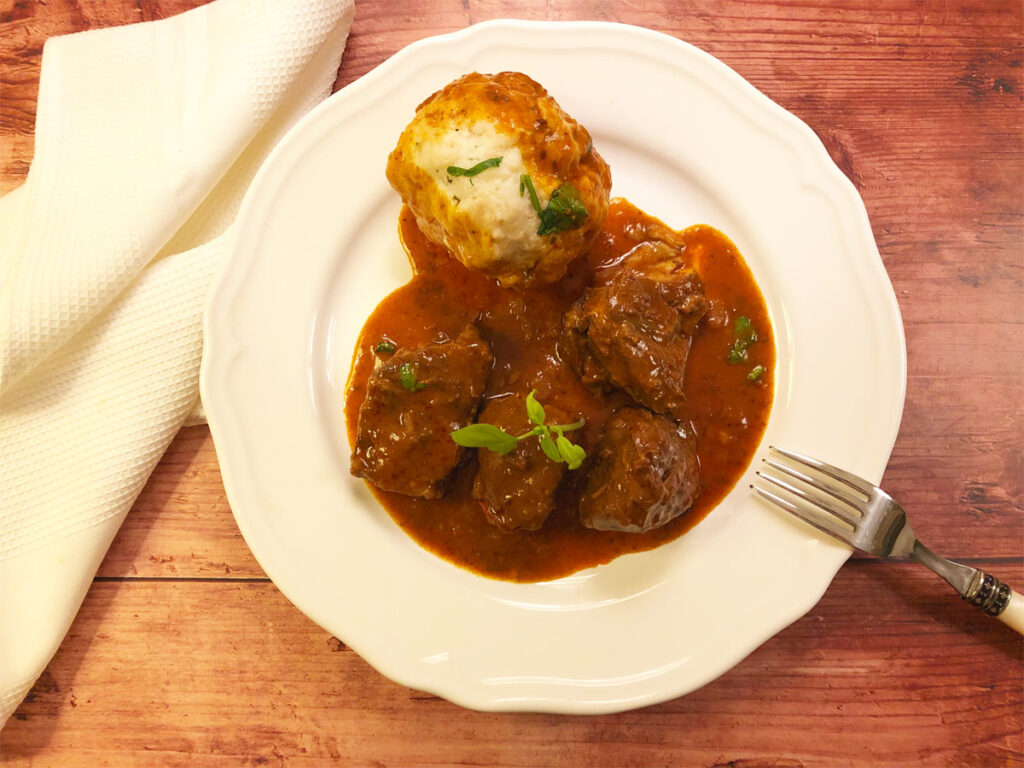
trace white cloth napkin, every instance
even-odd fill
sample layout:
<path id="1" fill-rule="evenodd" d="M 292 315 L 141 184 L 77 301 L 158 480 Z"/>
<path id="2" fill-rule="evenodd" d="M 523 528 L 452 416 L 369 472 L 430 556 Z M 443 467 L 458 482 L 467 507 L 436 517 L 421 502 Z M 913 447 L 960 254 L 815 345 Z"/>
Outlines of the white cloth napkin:
<path id="1" fill-rule="evenodd" d="M 299 117 L 330 93 L 352 19 L 353 0 L 219 0 L 169 19 L 54 38 L 46 42 L 39 89 L 34 160 L 24 185 L 0 199 L 0 728 L 57 650 L 117 529 L 175 434 L 197 404 L 203 304 L 228 231 L 247 185 L 270 149 Z"/>

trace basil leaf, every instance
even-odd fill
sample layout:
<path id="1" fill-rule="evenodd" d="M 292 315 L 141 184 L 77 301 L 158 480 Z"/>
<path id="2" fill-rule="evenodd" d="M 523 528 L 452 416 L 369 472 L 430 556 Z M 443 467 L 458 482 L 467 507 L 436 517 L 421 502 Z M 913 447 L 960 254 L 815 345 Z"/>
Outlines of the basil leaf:
<path id="1" fill-rule="evenodd" d="M 763 365 L 756 365 L 747 375 L 747 379 L 750 381 L 757 381 L 763 373 L 764 373 L 765 369 Z"/>
<path id="2" fill-rule="evenodd" d="M 586 456 L 585 450 L 581 447 L 572 443 L 564 435 L 559 435 L 556 442 L 557 447 L 560 454 L 567 464 L 569 470 L 577 469 L 582 463 Z"/>
<path id="3" fill-rule="evenodd" d="M 451 433 L 452 438 L 459 446 L 474 448 L 485 448 L 504 455 L 512 451 L 517 443 L 516 438 L 491 424 L 478 423 L 462 428 Z"/>
<path id="4" fill-rule="evenodd" d="M 511 435 L 495 425 L 484 423 L 477 423 L 452 432 L 451 437 L 459 445 L 472 448 L 485 448 L 504 456 L 512 451 L 521 440 L 538 437 L 542 451 L 550 460 L 561 463 L 566 462 L 570 469 L 576 469 L 581 465 L 586 456 L 584 449 L 571 443 L 561 432 L 578 429 L 584 425 L 585 420 L 581 419 L 571 424 L 549 426 L 544 423 L 546 418 L 545 408 L 535 398 L 536 389 L 530 391 L 526 398 L 526 409 L 528 418 L 536 426 L 520 435 Z"/>
<path id="5" fill-rule="evenodd" d="M 472 177 L 489 168 L 496 167 L 501 165 L 502 157 L 493 157 L 476 164 L 469 168 L 462 168 L 454 165 L 446 167 L 447 173 L 452 176 Z"/>
<path id="6" fill-rule="evenodd" d="M 545 455 L 552 461 L 560 463 L 564 460 L 555 442 L 550 437 L 545 435 L 540 437 L 540 446 Z"/>
<path id="7" fill-rule="evenodd" d="M 526 409 L 528 417 L 534 424 L 543 425 L 546 418 L 546 414 L 544 408 L 535 398 L 535 394 L 536 390 L 534 389 L 527 395 L 526 402 Z"/>
<path id="8" fill-rule="evenodd" d="M 568 462 L 568 469 L 573 470 L 578 469 L 582 464 L 586 458 L 586 452 L 581 446 L 573 445 L 573 456 Z"/>
<path id="9" fill-rule="evenodd" d="M 379 353 L 390 354 L 394 353 L 396 349 L 396 345 L 388 339 L 384 338 L 375 346 L 375 351 Z"/>

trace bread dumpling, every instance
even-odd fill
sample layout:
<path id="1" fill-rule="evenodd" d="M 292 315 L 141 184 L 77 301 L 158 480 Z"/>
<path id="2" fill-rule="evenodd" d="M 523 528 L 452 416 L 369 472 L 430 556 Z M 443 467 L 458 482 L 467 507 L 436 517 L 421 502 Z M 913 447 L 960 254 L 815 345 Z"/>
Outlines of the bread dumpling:
<path id="1" fill-rule="evenodd" d="M 609 167 L 595 150 L 588 130 L 566 114 L 539 84 L 520 72 L 504 72 L 492 75 L 473 73 L 460 77 L 422 103 L 387 161 L 387 178 L 411 210 L 426 237 L 446 247 L 460 262 L 489 276 L 504 286 L 525 286 L 551 283 L 562 277 L 571 261 L 587 250 L 602 227 L 607 214 L 611 183 Z"/>

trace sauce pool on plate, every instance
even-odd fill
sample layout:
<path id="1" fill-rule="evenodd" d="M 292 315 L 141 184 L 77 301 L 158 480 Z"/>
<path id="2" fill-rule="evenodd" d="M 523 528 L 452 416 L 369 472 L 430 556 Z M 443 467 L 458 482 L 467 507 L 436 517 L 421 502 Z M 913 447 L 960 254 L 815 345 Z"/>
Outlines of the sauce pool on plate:
<path id="1" fill-rule="evenodd" d="M 414 271 L 412 279 L 385 298 L 366 321 L 356 345 L 345 405 L 349 441 L 355 446 L 360 407 L 381 348 L 423 345 L 444 337 L 455 337 L 471 323 L 491 345 L 494 361 L 483 401 L 535 391 L 537 400 L 586 419 L 585 427 L 568 435 L 591 454 L 614 411 L 636 404 L 622 391 L 594 392 L 559 357 L 557 347 L 565 315 L 589 285 L 601 282 L 643 238 L 668 234 L 676 240 L 687 266 L 693 267 L 702 279 L 710 308 L 693 335 L 685 375 L 685 405 L 679 421 L 689 423 L 696 435 L 702 487 L 691 509 L 663 526 L 644 533 L 592 530 L 579 524 L 577 506 L 588 465 L 567 473 L 556 494 L 555 508 L 539 530 L 506 532 L 489 522 L 471 491 L 478 464 L 475 450 L 454 470 L 443 498 L 427 499 L 386 492 L 368 484 L 377 499 L 399 526 L 424 548 L 459 566 L 488 577 L 524 582 L 555 579 L 633 552 L 648 550 L 681 536 L 709 513 L 728 493 L 749 464 L 764 431 L 772 405 L 775 352 L 774 339 L 764 300 L 745 261 L 728 238 L 713 228 L 699 224 L 676 234 L 623 199 L 613 199 L 601 234 L 585 256 L 575 259 L 565 277 L 552 285 L 523 289 L 502 288 L 479 272 L 464 267 L 442 247 L 426 240 L 407 207 L 402 212 L 398 227 Z"/>

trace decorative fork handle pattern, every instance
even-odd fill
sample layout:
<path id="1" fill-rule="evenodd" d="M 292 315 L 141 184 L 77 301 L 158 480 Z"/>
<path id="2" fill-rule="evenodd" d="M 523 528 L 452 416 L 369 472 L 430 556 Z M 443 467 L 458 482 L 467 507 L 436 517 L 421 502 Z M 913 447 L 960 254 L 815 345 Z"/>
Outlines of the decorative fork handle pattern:
<path id="1" fill-rule="evenodd" d="M 966 593 L 962 595 L 963 599 L 992 616 L 999 616 L 1008 606 L 1012 592 L 1010 587 L 996 578 L 978 569 Z"/>
<path id="2" fill-rule="evenodd" d="M 955 589 L 965 601 L 979 608 L 989 615 L 996 617 L 1017 632 L 1024 634 L 1024 596 L 1016 592 L 997 578 L 981 570 L 955 562 L 934 554 L 919 541 L 915 539 L 910 556 L 940 576 Z"/>

